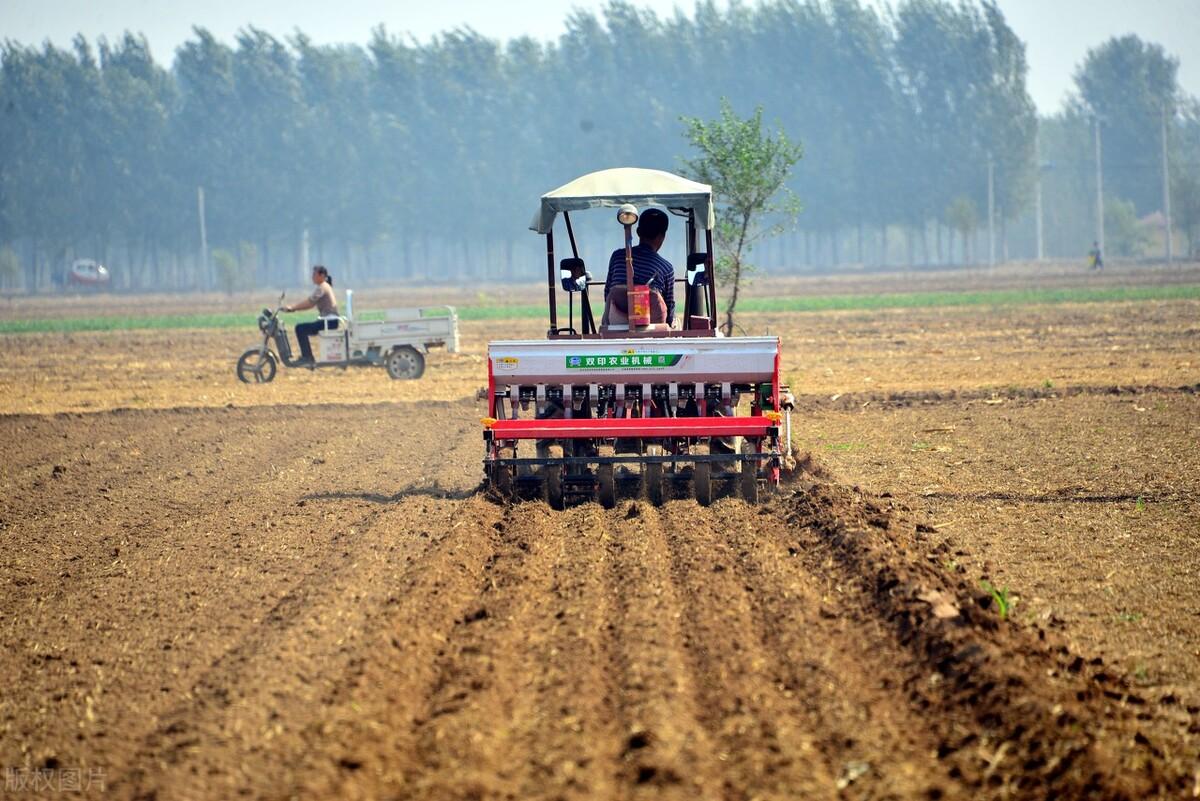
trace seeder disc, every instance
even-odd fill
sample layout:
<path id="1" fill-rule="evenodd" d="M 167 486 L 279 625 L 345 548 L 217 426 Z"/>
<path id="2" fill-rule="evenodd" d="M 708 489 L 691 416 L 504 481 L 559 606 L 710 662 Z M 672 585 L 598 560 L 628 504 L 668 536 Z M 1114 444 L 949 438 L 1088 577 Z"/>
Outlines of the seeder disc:
<path id="1" fill-rule="evenodd" d="M 562 465 L 548 465 L 543 468 L 544 479 L 543 484 L 546 501 L 551 508 L 557 510 L 564 510 L 564 501 L 562 477 Z"/>
<path id="2" fill-rule="evenodd" d="M 749 504 L 754 505 L 758 503 L 759 497 L 759 492 L 758 471 L 757 462 L 750 461 L 742 462 L 740 481 L 740 487 L 742 498 Z"/>
<path id="3" fill-rule="evenodd" d="M 601 505 L 607 509 L 615 508 L 616 503 L 615 472 L 613 464 L 602 464 L 597 467 L 598 499 Z"/>
<path id="4" fill-rule="evenodd" d="M 707 506 L 711 504 L 712 500 L 711 463 L 707 462 L 696 462 L 693 471 L 693 479 L 694 493 L 697 501 L 703 506 Z"/>

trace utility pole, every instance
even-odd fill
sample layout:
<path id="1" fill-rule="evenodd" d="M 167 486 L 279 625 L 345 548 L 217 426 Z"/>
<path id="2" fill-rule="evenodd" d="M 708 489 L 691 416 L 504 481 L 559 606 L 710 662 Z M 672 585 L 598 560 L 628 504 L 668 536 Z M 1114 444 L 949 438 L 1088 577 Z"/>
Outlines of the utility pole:
<path id="1" fill-rule="evenodd" d="M 1170 199 L 1170 179 L 1168 149 L 1168 131 L 1167 108 L 1165 102 L 1162 109 L 1161 126 L 1162 170 L 1163 185 L 1162 183 L 1165 236 L 1165 246 L 1166 258 L 1168 266 L 1172 264 L 1173 260 L 1172 225 L 1172 217 Z"/>
<path id="2" fill-rule="evenodd" d="M 306 227 L 302 229 L 300 244 L 299 275 L 301 282 L 307 281 L 310 276 L 310 238 L 309 229 Z"/>
<path id="3" fill-rule="evenodd" d="M 1096 175 L 1096 218 L 1097 246 L 1101 254 L 1105 254 L 1104 207 L 1103 192 L 1101 134 L 1100 128 L 1101 120 L 1097 114 L 1094 118 L 1095 171 Z"/>
<path id="4" fill-rule="evenodd" d="M 1036 260 L 1040 262 L 1044 261 L 1044 231 L 1043 208 L 1042 173 L 1043 166 L 1040 157 L 1040 134 L 1035 140 L 1035 162 L 1036 168 L 1035 191 L 1036 252 Z"/>
<path id="5" fill-rule="evenodd" d="M 202 186 L 198 186 L 197 190 L 201 252 L 201 274 L 198 278 L 198 283 L 202 282 L 207 286 L 209 282 L 210 272 L 208 268 L 208 247 L 206 227 L 205 206 L 205 194 Z"/>
<path id="6" fill-rule="evenodd" d="M 995 253 L 995 221 L 994 198 L 994 161 L 991 153 L 989 151 L 987 164 L 988 174 L 988 224 L 989 256 L 988 261 L 989 267 L 994 267 L 996 262 Z"/>

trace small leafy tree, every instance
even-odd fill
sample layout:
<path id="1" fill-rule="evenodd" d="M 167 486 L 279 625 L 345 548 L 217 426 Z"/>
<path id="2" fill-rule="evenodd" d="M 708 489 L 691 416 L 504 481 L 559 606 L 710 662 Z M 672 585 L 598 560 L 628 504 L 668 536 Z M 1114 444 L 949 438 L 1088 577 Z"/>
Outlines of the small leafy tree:
<path id="1" fill-rule="evenodd" d="M 958 196 L 948 206 L 945 213 L 946 220 L 951 229 L 959 233 L 963 244 L 963 262 L 971 263 L 971 238 L 979 223 L 979 215 L 973 200 L 966 196 Z"/>
<path id="2" fill-rule="evenodd" d="M 684 161 L 686 169 L 698 181 L 712 185 L 718 205 L 716 235 L 721 254 L 714 264 L 718 278 L 731 287 L 722 328 L 727 335 L 732 334 L 735 312 L 741 287 L 754 268 L 747 261 L 748 253 L 759 240 L 777 234 L 793 223 L 801 208 L 798 200 L 784 185 L 803 152 L 801 144 L 791 142 L 781 128 L 773 136 L 763 131 L 761 105 L 750 118 L 742 119 L 736 115 L 727 99 L 722 98 L 719 118 L 707 122 L 698 118 L 682 117 L 686 136 L 700 156 Z M 774 218 L 774 224 L 764 225 L 763 218 Z"/>
<path id="3" fill-rule="evenodd" d="M 1179 230 L 1182 230 L 1187 241 L 1187 253 L 1193 257 L 1200 255 L 1200 178 L 1181 170 L 1171 177 L 1171 189 L 1173 201 L 1173 221 Z"/>
<path id="4" fill-rule="evenodd" d="M 237 260 L 230 251 L 223 249 L 213 250 L 212 256 L 217 280 L 222 289 L 229 295 L 233 295 L 234 291 L 238 288 L 240 271 Z"/>
<path id="5" fill-rule="evenodd" d="M 251 286 L 256 285 L 259 268 L 259 250 L 254 244 L 241 240 L 238 245 L 238 264 L 242 281 Z"/>
<path id="6" fill-rule="evenodd" d="M 1140 255 L 1149 241 L 1149 236 L 1139 222 L 1133 202 L 1110 196 L 1105 200 L 1105 228 L 1107 235 L 1107 249 L 1117 256 L 1132 257 Z"/>
<path id="7" fill-rule="evenodd" d="M 0 248 L 0 284 L 6 285 L 10 286 L 15 283 L 20 273 L 20 265 L 18 257 L 11 247 L 4 246 Z"/>

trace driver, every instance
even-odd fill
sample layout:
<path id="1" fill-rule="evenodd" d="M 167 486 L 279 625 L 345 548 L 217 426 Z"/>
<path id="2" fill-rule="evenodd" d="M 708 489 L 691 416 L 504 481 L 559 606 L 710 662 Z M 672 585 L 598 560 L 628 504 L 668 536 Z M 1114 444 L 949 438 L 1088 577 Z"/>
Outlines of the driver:
<path id="1" fill-rule="evenodd" d="M 297 324 L 295 330 L 302 357 L 298 364 L 313 364 L 314 360 L 309 338 L 322 330 L 338 328 L 339 323 L 337 303 L 332 286 L 333 280 L 325 266 L 315 265 L 312 271 L 312 282 L 316 286 L 309 298 L 296 304 L 284 307 L 284 312 L 293 312 L 316 308 L 318 312 L 318 320 Z"/>
<path id="2" fill-rule="evenodd" d="M 650 208 L 641 213 L 636 230 L 640 242 L 632 248 L 632 256 L 635 284 L 648 286 L 659 293 L 666 305 L 666 321 L 669 326 L 673 323 L 675 307 L 673 296 L 675 273 L 672 264 L 659 254 L 669 225 L 668 215 L 660 209 Z M 606 302 L 613 287 L 625 285 L 626 278 L 625 265 L 625 248 L 615 250 L 610 259 L 604 294 Z"/>

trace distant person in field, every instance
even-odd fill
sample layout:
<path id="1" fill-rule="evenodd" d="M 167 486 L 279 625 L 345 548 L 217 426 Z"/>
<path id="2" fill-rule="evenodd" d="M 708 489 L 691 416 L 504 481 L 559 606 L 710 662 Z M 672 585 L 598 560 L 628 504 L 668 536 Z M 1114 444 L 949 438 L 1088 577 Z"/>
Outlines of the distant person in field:
<path id="1" fill-rule="evenodd" d="M 1099 246 L 1098 241 L 1094 241 L 1092 250 L 1089 253 L 1089 269 L 1096 270 L 1102 270 L 1104 265 L 1102 252 Z"/>
<path id="2" fill-rule="evenodd" d="M 337 329 L 339 325 L 338 312 L 332 277 L 323 265 L 315 265 L 312 271 L 312 282 L 316 286 L 309 298 L 296 304 L 284 307 L 284 312 L 293 312 L 316 308 L 318 312 L 318 320 L 295 325 L 295 331 L 301 352 L 301 363 L 313 364 L 314 360 L 309 338 L 322 330 L 329 329 Z"/>
<path id="3" fill-rule="evenodd" d="M 664 243 L 669 224 L 669 216 L 658 208 L 649 208 L 640 215 L 636 230 L 640 242 L 632 248 L 632 256 L 635 284 L 648 286 L 662 297 L 666 307 L 665 320 L 668 324 L 673 324 L 675 307 L 673 292 L 675 277 L 674 266 L 658 253 Z M 611 254 L 604 293 L 606 304 L 613 287 L 626 287 L 625 259 L 625 250 L 622 246 Z M 654 319 L 656 305 L 652 300 L 651 307 L 652 321 L 660 322 Z"/>

